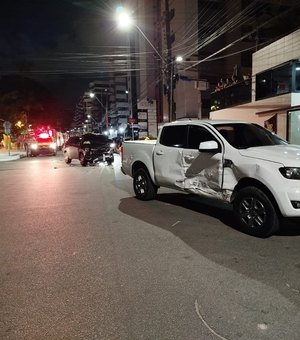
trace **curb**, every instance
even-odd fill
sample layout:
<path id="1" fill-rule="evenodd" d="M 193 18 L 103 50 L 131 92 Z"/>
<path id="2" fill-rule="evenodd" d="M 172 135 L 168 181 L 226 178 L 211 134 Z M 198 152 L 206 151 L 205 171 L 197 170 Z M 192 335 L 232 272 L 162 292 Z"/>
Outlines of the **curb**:
<path id="1" fill-rule="evenodd" d="M 0 162 L 3 161 L 12 161 L 17 160 L 21 158 L 26 157 L 26 155 L 22 153 L 18 154 L 20 153 L 14 153 L 10 155 L 6 154 L 0 152 Z"/>

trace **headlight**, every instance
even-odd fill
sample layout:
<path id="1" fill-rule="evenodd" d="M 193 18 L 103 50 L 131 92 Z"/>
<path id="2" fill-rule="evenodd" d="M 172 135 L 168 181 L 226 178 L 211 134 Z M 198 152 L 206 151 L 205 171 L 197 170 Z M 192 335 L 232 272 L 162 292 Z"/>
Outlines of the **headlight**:
<path id="1" fill-rule="evenodd" d="M 31 143 L 30 148 L 36 150 L 38 149 L 38 145 L 36 144 L 32 144 Z"/>
<path id="2" fill-rule="evenodd" d="M 116 146 L 116 144 L 115 143 L 111 143 L 110 146 L 110 148 L 114 149 Z"/>
<path id="3" fill-rule="evenodd" d="M 279 170 L 284 177 L 288 179 L 300 180 L 300 168 L 286 167 L 281 167 L 283 168 L 279 168 Z"/>
<path id="4" fill-rule="evenodd" d="M 51 143 L 50 146 L 51 149 L 56 149 L 56 143 Z"/>

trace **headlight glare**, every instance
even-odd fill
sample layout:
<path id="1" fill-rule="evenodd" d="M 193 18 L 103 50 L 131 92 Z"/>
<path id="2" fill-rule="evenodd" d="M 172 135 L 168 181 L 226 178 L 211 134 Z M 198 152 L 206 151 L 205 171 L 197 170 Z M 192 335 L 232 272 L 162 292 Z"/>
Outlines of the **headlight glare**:
<path id="1" fill-rule="evenodd" d="M 115 143 L 111 143 L 110 146 L 110 148 L 114 149 L 116 146 L 116 144 Z"/>
<path id="2" fill-rule="evenodd" d="M 32 144 L 30 145 L 31 149 L 36 150 L 38 149 L 38 145 L 36 144 Z"/>
<path id="3" fill-rule="evenodd" d="M 290 179 L 296 180 L 300 180 L 300 168 L 288 167 L 283 167 L 279 169 L 280 172 L 285 178 Z"/>
<path id="4" fill-rule="evenodd" d="M 56 143 L 51 143 L 50 146 L 50 148 L 55 149 L 56 149 Z"/>

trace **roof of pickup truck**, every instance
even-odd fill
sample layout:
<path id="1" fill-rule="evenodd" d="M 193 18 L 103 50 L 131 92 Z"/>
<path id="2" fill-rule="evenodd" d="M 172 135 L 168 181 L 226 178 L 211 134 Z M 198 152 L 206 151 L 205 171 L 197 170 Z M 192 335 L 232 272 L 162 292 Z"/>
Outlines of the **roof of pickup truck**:
<path id="1" fill-rule="evenodd" d="M 215 125 L 222 124 L 230 124 L 237 123 L 252 124 L 250 123 L 245 121 L 231 120 L 219 120 L 201 119 L 180 119 L 182 120 L 177 120 L 173 122 L 163 124 L 166 125 L 184 125 L 191 124 L 191 123 L 196 125 L 205 124 Z"/>

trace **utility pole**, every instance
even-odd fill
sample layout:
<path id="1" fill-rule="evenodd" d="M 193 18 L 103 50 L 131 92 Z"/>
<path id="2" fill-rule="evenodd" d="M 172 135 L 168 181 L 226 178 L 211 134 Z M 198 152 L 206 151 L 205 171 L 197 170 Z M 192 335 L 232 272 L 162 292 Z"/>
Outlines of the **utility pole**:
<path id="1" fill-rule="evenodd" d="M 138 119 L 137 98 L 137 74 L 136 67 L 137 69 L 136 56 L 136 47 L 137 35 L 135 32 L 131 32 L 129 36 L 130 52 L 130 65 L 131 69 L 130 74 L 130 100 L 131 118 L 133 118 L 137 123 Z"/>
<path id="2" fill-rule="evenodd" d="M 107 89 L 105 90 L 106 94 L 106 101 L 105 116 L 106 130 L 108 130 L 109 124 L 109 104 L 108 106 L 109 95 L 112 93 L 109 93 Z"/>
<path id="3" fill-rule="evenodd" d="M 171 30 L 170 23 L 174 16 L 174 9 L 170 10 L 169 5 L 169 0 L 165 0 L 165 13 L 166 33 L 167 55 L 167 64 L 166 68 L 167 76 L 166 82 L 167 80 L 167 89 L 168 109 L 168 113 L 169 121 L 175 120 L 174 119 L 175 114 L 174 109 L 174 85 L 173 81 L 174 75 L 174 62 L 172 54 L 172 45 L 175 39 L 174 34 L 171 34 Z"/>

